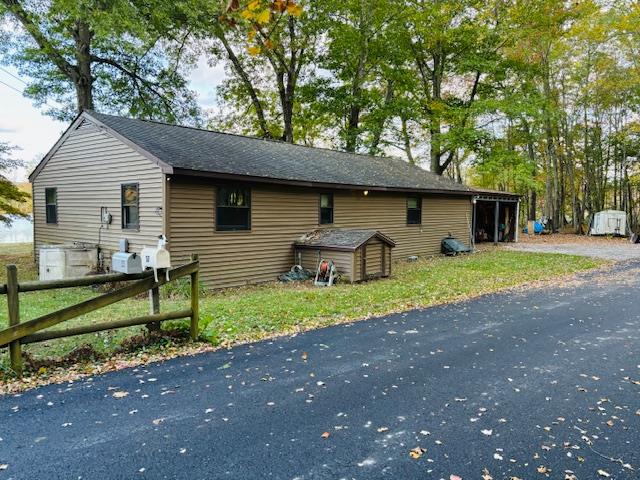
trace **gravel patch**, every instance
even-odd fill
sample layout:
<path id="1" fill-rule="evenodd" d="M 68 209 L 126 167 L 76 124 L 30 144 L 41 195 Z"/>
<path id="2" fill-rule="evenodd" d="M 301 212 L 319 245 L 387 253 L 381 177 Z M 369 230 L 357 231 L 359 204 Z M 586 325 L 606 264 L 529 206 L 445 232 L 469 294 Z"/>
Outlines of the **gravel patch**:
<path id="1" fill-rule="evenodd" d="M 511 244 L 507 248 L 514 250 L 531 252 L 565 254 L 599 258 L 614 261 L 624 261 L 636 259 L 640 259 L 640 244 L 634 244 L 623 242 L 617 242 L 608 244 L 604 244 L 600 242 L 586 243 L 583 241 L 574 243 L 525 243 Z"/>

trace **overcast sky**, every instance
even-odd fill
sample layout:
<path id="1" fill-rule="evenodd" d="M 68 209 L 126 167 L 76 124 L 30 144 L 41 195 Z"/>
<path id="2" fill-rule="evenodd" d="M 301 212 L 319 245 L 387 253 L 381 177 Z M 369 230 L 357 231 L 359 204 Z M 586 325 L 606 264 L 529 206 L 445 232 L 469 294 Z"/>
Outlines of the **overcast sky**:
<path id="1" fill-rule="evenodd" d="M 22 96 L 21 92 L 25 86 L 24 79 L 20 79 L 16 70 L 10 67 L 0 66 L 0 140 L 21 148 L 13 155 L 29 163 L 42 157 L 53 145 L 68 124 L 56 121 L 42 114 L 40 109 L 34 106 L 30 100 Z M 198 93 L 200 105 L 204 108 L 210 108 L 215 106 L 215 88 L 224 79 L 224 70 L 222 66 L 209 67 L 205 61 L 201 60 L 190 76 L 191 87 Z M 25 181 L 28 173 L 24 168 L 9 175 L 13 181 Z"/>

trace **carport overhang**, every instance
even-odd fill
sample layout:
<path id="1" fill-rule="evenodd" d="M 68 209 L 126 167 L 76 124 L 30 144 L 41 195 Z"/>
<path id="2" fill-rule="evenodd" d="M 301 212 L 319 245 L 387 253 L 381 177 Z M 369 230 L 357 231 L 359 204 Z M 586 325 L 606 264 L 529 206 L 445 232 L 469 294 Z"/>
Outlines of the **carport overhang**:
<path id="1" fill-rule="evenodd" d="M 521 195 L 513 193 L 487 190 L 475 190 L 475 194 L 472 198 L 473 209 L 472 244 L 475 248 L 476 225 L 477 213 L 477 206 L 479 202 L 494 203 L 494 232 L 493 241 L 494 245 L 498 245 L 499 227 L 499 214 L 500 204 L 506 203 L 515 205 L 514 240 L 518 243 L 519 235 L 519 219 Z"/>

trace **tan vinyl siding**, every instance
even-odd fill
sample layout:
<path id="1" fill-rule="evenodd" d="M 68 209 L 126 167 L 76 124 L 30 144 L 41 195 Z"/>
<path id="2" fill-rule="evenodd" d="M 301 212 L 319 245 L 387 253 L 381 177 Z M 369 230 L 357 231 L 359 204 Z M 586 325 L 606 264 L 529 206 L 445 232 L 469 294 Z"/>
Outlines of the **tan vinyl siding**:
<path id="1" fill-rule="evenodd" d="M 33 182 L 35 219 L 34 224 L 36 253 L 40 246 L 45 245 L 78 242 L 97 244 L 100 224 L 100 208 L 106 206 L 113 217 L 113 222 L 101 230 L 101 245 L 105 251 L 105 263 L 110 265 L 110 253 L 118 249 L 118 240 L 126 237 L 129 241 L 131 250 L 138 251 L 145 245 L 156 245 L 158 235 L 162 234 L 163 176 L 159 167 L 122 142 L 84 120 L 79 128 L 70 134 L 37 176 Z M 121 187 L 122 183 L 139 183 L 140 230 L 122 230 L 121 225 Z M 57 188 L 58 204 L 58 223 L 54 225 L 45 223 L 45 189 L 49 187 Z"/>
<path id="2" fill-rule="evenodd" d="M 252 189 L 251 231 L 233 232 L 215 232 L 215 188 L 214 183 L 173 177 L 170 183 L 171 200 L 170 217 L 171 229 L 170 248 L 174 264 L 185 261 L 191 253 L 199 253 L 201 262 L 203 280 L 213 287 L 225 287 L 275 280 L 279 274 L 288 270 L 294 262 L 293 241 L 306 232 L 318 228 L 318 200 L 321 190 L 276 186 L 254 185 Z M 397 246 L 392 251 L 394 259 L 405 258 L 410 255 L 431 255 L 440 253 L 440 241 L 450 232 L 468 245 L 471 219 L 471 198 L 433 195 L 423 196 L 421 225 L 406 225 L 406 194 L 386 192 L 371 192 L 365 197 L 362 192 L 334 191 L 334 227 L 371 228 L 377 229 L 395 241 Z M 355 278 L 359 278 L 360 258 L 355 258 Z"/>

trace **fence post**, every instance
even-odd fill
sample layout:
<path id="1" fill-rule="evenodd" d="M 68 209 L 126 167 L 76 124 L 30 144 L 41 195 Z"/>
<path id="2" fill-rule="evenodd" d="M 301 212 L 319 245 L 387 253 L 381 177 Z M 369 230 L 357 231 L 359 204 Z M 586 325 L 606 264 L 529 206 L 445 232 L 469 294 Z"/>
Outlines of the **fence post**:
<path id="1" fill-rule="evenodd" d="M 191 273 L 191 308 L 192 312 L 190 326 L 190 336 L 193 341 L 197 340 L 198 336 L 199 310 L 199 265 L 198 268 L 195 272 Z M 198 262 L 200 257 L 196 254 L 191 254 L 191 262 Z"/>
<path id="2" fill-rule="evenodd" d="M 11 264 L 6 266 L 7 288 L 8 321 L 10 327 L 20 323 L 19 291 L 18 288 L 18 277 L 16 265 Z M 12 370 L 20 377 L 22 374 L 22 356 L 20 340 L 16 340 L 10 343 L 10 361 Z"/>
<path id="3" fill-rule="evenodd" d="M 160 287 L 156 286 L 149 290 L 150 314 L 160 314 L 160 295 L 159 288 Z M 160 322 L 152 322 L 147 325 L 148 332 L 159 331 L 160 329 Z"/>

